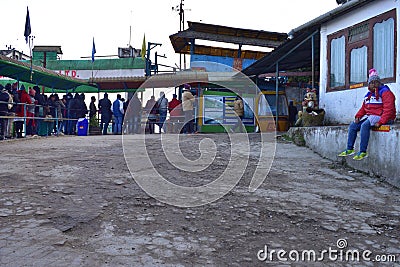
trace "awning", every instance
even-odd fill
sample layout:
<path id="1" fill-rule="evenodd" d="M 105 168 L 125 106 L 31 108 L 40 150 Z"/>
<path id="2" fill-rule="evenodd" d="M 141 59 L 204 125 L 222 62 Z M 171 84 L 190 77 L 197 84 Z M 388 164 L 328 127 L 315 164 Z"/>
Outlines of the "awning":
<path id="1" fill-rule="evenodd" d="M 137 77 L 117 77 L 89 78 L 89 84 L 93 85 L 91 86 L 97 87 L 99 91 L 104 92 L 136 92 L 146 80 L 146 76 L 139 76 Z"/>
<path id="2" fill-rule="evenodd" d="M 278 47 L 281 43 L 287 39 L 287 34 L 285 33 L 271 32 L 238 28 L 216 25 L 188 21 L 188 29 L 177 33 L 170 36 L 171 43 L 176 53 L 187 54 L 191 54 L 191 45 L 192 41 L 197 39 L 201 40 L 221 42 L 242 45 L 246 45 L 263 47 L 274 48 Z M 237 54 L 238 49 L 234 49 L 208 46 L 196 44 L 194 54 L 221 56 L 238 57 Z M 240 58 L 258 59 L 268 53 L 265 52 L 242 50 Z"/>
<path id="3" fill-rule="evenodd" d="M 294 36 L 294 38 L 288 40 L 278 47 L 272 52 L 254 63 L 243 70 L 243 73 L 248 76 L 259 75 L 267 73 L 276 72 L 276 64 L 278 63 L 279 72 L 284 71 L 296 71 L 302 68 L 307 68 L 311 69 L 313 65 L 319 68 L 320 56 L 320 35 L 319 31 L 322 24 L 339 17 L 373 1 L 375 0 L 352 0 L 300 26 L 289 32 L 288 36 Z M 315 54 L 311 54 L 313 50 Z M 312 61 L 312 57 L 314 57 L 314 61 Z"/>
<path id="4" fill-rule="evenodd" d="M 250 76 L 273 72 L 276 70 L 276 64 L 279 63 L 279 71 L 290 71 L 307 67 L 311 67 L 312 63 L 312 44 L 314 44 L 314 64 L 318 67 L 320 58 L 320 38 L 319 29 L 311 29 L 313 30 L 306 31 L 298 35 L 292 39 L 288 40 L 279 47 L 269 54 L 251 65 L 242 71 L 245 75 Z"/>
<path id="5" fill-rule="evenodd" d="M 0 55 L 0 75 L 14 79 L 18 81 L 26 82 L 47 87 L 52 89 L 71 90 L 79 86 L 84 85 L 88 85 L 87 81 L 62 75 L 50 70 L 38 66 L 32 65 L 32 69 L 29 63 L 16 60 Z"/>
<path id="6" fill-rule="evenodd" d="M 115 92 L 134 92 L 139 89 L 142 90 L 148 88 L 161 88 L 176 87 L 187 83 L 204 82 L 208 82 L 208 75 L 206 72 L 190 71 L 182 71 L 177 73 L 165 74 L 159 74 L 147 77 L 143 76 L 133 77 L 120 77 L 98 78 L 90 78 L 89 83 L 93 85 L 98 87 L 100 91 Z"/>

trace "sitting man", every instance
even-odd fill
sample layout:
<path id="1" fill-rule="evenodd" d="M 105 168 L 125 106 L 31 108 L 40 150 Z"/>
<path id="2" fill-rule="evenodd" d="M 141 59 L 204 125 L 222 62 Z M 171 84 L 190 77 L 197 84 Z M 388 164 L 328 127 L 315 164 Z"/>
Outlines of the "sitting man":
<path id="1" fill-rule="evenodd" d="M 361 160 L 368 156 L 367 150 L 370 134 L 370 129 L 373 127 L 379 127 L 384 124 L 389 124 L 393 123 L 396 117 L 395 98 L 394 94 L 390 91 L 389 87 L 381 83 L 380 78 L 376 70 L 372 68 L 369 72 L 368 87 L 368 92 L 365 96 L 362 106 L 356 114 L 354 122 L 351 123 L 348 130 L 348 134 L 347 149 L 338 155 L 339 156 L 343 157 L 354 154 L 354 144 L 357 136 L 357 132 L 360 131 L 360 151 L 352 158 L 356 160 Z"/>

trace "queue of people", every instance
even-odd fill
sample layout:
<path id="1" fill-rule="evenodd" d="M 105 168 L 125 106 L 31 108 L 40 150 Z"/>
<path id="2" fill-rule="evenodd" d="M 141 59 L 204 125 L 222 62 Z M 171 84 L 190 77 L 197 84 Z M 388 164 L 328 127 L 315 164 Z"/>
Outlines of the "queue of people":
<path id="1" fill-rule="evenodd" d="M 25 136 L 44 136 L 64 134 L 72 135 L 76 134 L 76 119 L 85 117 L 88 111 L 85 102 L 85 95 L 68 93 L 63 95 L 61 99 L 57 93 L 47 95 L 41 92 L 38 86 L 29 87 L 27 91 L 23 84 L 18 88 L 18 83 L 8 84 L 4 87 L 0 85 L 0 117 L 0 139 L 22 138 L 25 124 Z"/>
<path id="2" fill-rule="evenodd" d="M 170 102 L 163 91 L 157 101 L 153 95 L 144 106 L 136 94 L 127 102 L 119 93 L 116 100 L 112 102 L 108 97 L 108 93 L 104 93 L 104 97 L 98 101 L 98 109 L 96 105 L 96 99 L 93 95 L 88 108 L 85 102 L 85 95 L 68 93 L 60 97 L 56 93 L 48 96 L 40 91 L 39 86 L 30 87 L 26 90 L 23 84 L 19 89 L 16 84 L 7 84 L 5 88 L 0 87 L 0 117 L 0 139 L 22 138 L 25 130 L 25 136 L 77 135 L 76 123 L 79 119 L 89 117 L 90 126 L 99 126 L 103 135 L 111 133 L 119 135 L 123 133 L 132 134 L 142 133 L 142 118 L 146 117 L 145 133 L 155 133 L 155 125 L 159 128 L 159 133 L 194 133 L 194 96 L 190 91 L 190 87 L 185 86 L 182 96 L 183 102 L 174 93 Z M 125 113 L 129 115 L 125 121 Z M 169 120 L 166 119 L 169 112 Z"/>
<path id="3" fill-rule="evenodd" d="M 182 96 L 182 101 L 178 99 L 176 94 L 173 93 L 171 101 L 167 99 L 164 92 L 160 92 L 160 96 L 157 101 L 153 95 L 147 102 L 143 110 L 147 119 L 146 124 L 145 131 L 150 134 L 155 133 L 155 125 L 157 125 L 159 129 L 158 133 L 176 133 L 191 134 L 195 132 L 194 121 L 194 108 L 195 98 L 190 91 L 190 88 L 185 86 Z M 169 121 L 166 120 L 169 111 Z"/>

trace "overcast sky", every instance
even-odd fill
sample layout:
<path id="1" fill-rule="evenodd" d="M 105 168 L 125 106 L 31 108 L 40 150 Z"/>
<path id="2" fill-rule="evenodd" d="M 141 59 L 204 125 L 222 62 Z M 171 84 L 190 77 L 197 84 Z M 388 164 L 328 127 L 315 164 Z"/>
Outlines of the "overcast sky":
<path id="1" fill-rule="evenodd" d="M 29 8 L 32 32 L 35 37 L 33 45 L 54 45 L 61 46 L 63 52 L 62 59 L 80 59 L 85 56 L 91 56 L 92 38 L 94 37 L 97 52 L 95 56 L 116 55 L 119 47 L 126 47 L 130 44 L 136 48 L 141 48 L 144 33 L 147 41 L 163 44 L 152 51 L 157 51 L 159 55 L 166 55 L 168 59 L 160 58 L 159 63 L 170 65 L 179 64 L 179 56 L 175 55 L 170 41 L 169 36 L 179 31 L 179 14 L 171 8 L 179 5 L 180 0 L 153 0 L 149 1 L 127 0 L 102 1 L 86 0 L 53 1 L 49 0 L 1 0 L 2 10 L 0 18 L 1 32 L 0 49 L 5 49 L 9 45 L 29 55 L 29 49 L 23 37 L 27 5 Z M 184 0 L 185 21 L 190 21 L 249 29 L 279 32 L 287 32 L 337 7 L 336 0 L 249 0 L 243 1 L 221 0 Z"/>

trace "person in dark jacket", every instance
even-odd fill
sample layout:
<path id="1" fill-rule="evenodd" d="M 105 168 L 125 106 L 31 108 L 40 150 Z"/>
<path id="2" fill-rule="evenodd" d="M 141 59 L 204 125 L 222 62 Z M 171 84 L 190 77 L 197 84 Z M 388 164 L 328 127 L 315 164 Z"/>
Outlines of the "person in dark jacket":
<path id="1" fill-rule="evenodd" d="M 80 104 L 80 97 L 78 93 L 76 93 L 74 97 L 70 100 L 68 105 L 69 115 L 68 131 L 67 132 L 68 135 L 74 135 L 76 132 L 76 124 L 78 117 L 79 119 L 81 105 Z"/>
<path id="2" fill-rule="evenodd" d="M 137 95 L 138 94 L 134 94 L 130 101 L 129 107 L 129 111 L 127 115 L 128 117 L 128 123 L 129 133 L 138 134 L 140 133 L 141 126 L 141 122 L 142 104 L 140 100 Z"/>
<path id="3" fill-rule="evenodd" d="M 79 98 L 79 111 L 78 118 L 85 118 L 87 113 L 88 113 L 88 109 L 86 104 L 85 101 L 85 97 L 84 93 L 81 93 L 81 94 Z"/>
<path id="4" fill-rule="evenodd" d="M 99 110 L 101 114 L 101 122 L 100 126 L 102 129 L 103 136 L 107 134 L 107 130 L 110 122 L 111 121 L 112 113 L 111 109 L 112 105 L 111 101 L 108 98 L 108 94 L 106 93 L 104 93 L 104 98 L 99 100 Z"/>
<path id="5" fill-rule="evenodd" d="M 95 96 L 92 96 L 91 99 L 91 101 L 89 105 L 89 125 L 93 127 L 94 126 L 98 127 L 97 120 L 97 110 L 96 103 L 95 105 L 96 100 Z"/>
<path id="6" fill-rule="evenodd" d="M 0 140 L 2 140 L 6 137 L 4 136 L 7 126 L 7 118 L 1 118 L 1 116 L 7 116 L 8 114 L 8 108 L 9 94 L 5 88 L 2 88 L 0 91 Z"/>
<path id="7" fill-rule="evenodd" d="M 155 132 L 155 126 L 157 119 L 157 112 L 158 114 L 157 107 L 157 103 L 153 94 L 150 99 L 147 101 L 144 109 L 147 114 L 147 123 L 146 128 L 147 128 L 149 133 L 152 134 L 156 133 Z"/>
<path id="8" fill-rule="evenodd" d="M 5 87 L 6 93 L 9 95 L 7 116 L 11 117 L 15 116 L 15 112 L 16 106 L 14 103 L 14 97 L 12 93 L 12 85 L 9 83 L 7 83 Z M 6 124 L 6 126 L 4 130 L 4 135 L 7 139 L 12 138 L 12 128 L 14 119 L 12 118 L 8 118 L 5 124 Z"/>
<path id="9" fill-rule="evenodd" d="M 13 103 L 14 103 L 12 108 L 9 112 L 10 117 L 11 116 L 15 116 L 16 114 L 17 107 L 20 102 L 18 92 L 18 83 L 16 82 L 12 84 L 11 89 L 11 94 L 13 99 Z M 8 131 L 12 134 L 13 130 L 12 131 L 12 126 L 14 126 L 14 131 L 15 129 L 15 120 L 16 119 L 12 118 L 10 119 L 9 120 L 9 127 Z M 13 137 L 15 137 L 14 135 Z"/>
<path id="10" fill-rule="evenodd" d="M 34 86 L 33 89 L 35 93 L 34 95 L 35 103 L 36 103 L 34 111 L 34 116 L 40 119 L 35 119 L 35 127 L 33 127 L 33 130 L 34 134 L 43 135 L 41 136 L 47 135 L 47 123 L 46 121 L 45 123 L 43 118 L 49 113 L 49 108 L 47 104 L 47 102 L 44 95 L 40 93 L 40 89 L 38 86 Z"/>
<path id="11" fill-rule="evenodd" d="M 298 112 L 296 105 L 295 107 L 293 101 L 290 101 L 289 104 L 289 121 L 290 127 L 293 127 L 295 124 L 296 120 L 296 116 Z"/>

